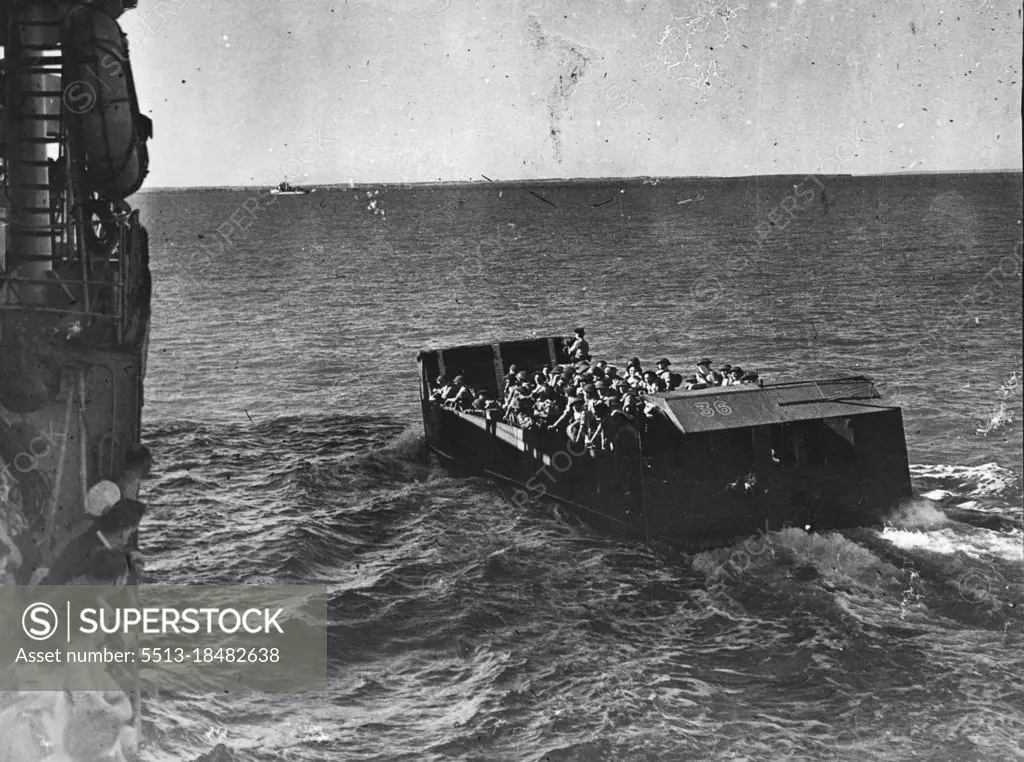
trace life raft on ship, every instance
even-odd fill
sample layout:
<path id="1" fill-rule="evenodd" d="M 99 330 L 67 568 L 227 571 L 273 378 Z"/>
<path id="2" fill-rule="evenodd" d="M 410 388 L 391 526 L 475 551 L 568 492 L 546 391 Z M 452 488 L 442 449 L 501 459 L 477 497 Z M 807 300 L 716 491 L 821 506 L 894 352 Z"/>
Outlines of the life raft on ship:
<path id="1" fill-rule="evenodd" d="M 127 38 L 113 16 L 99 6 L 78 6 L 68 15 L 64 27 L 64 41 L 66 56 L 64 107 L 69 116 L 76 116 L 84 152 L 86 180 L 92 190 L 111 199 L 124 199 L 139 190 L 148 171 L 149 158 L 146 142 L 152 135 L 152 121 L 140 113 L 129 57 Z"/>

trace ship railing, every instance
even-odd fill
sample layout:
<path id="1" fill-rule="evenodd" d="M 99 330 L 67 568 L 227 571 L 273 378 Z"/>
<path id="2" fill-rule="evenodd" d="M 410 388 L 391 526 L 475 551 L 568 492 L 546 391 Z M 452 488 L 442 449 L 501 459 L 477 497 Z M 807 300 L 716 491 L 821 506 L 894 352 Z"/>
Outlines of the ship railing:
<path id="1" fill-rule="evenodd" d="M 27 277 L 12 273 L 0 273 L 0 314 L 27 315 L 41 314 L 52 315 L 52 321 L 63 319 L 77 320 L 82 330 L 96 326 L 111 332 L 109 338 L 119 344 L 123 342 L 130 325 L 143 288 L 142 235 L 138 210 L 115 217 L 117 244 L 108 256 L 90 258 L 89 267 L 83 267 L 82 257 L 72 250 L 69 257 L 60 257 L 60 251 L 68 251 L 68 247 L 61 247 L 53 262 L 55 269 L 49 271 L 49 277 Z"/>

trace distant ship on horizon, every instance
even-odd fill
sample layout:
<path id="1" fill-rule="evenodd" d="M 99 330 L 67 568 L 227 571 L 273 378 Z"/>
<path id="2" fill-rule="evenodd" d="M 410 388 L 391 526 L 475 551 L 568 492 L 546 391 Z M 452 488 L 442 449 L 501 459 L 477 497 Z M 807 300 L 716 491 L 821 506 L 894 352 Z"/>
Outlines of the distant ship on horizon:
<path id="1" fill-rule="evenodd" d="M 276 187 L 271 189 L 271 195 L 306 195 L 316 191 L 315 190 L 291 185 L 287 181 L 283 181 Z"/>

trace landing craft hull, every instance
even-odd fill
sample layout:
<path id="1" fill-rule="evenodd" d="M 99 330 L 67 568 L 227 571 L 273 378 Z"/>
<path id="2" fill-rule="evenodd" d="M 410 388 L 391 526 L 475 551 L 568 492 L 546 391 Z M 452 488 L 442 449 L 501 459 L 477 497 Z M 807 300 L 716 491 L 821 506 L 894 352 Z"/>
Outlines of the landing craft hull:
<path id="1" fill-rule="evenodd" d="M 423 402 L 423 411 L 428 443 L 449 467 L 472 469 L 502 482 L 511 488 L 510 500 L 519 505 L 531 498 L 545 497 L 556 500 L 601 531 L 625 538 L 644 539 L 641 463 L 638 458 L 615 457 L 608 453 L 591 451 L 581 445 L 570 442 L 561 433 L 525 431 L 505 423 L 446 409 L 431 402 Z"/>
<path id="2" fill-rule="evenodd" d="M 529 430 L 444 407 L 429 400 L 429 381 L 439 373 L 463 374 L 472 385 L 495 392 L 510 363 L 529 370 L 563 361 L 560 337 L 528 341 L 421 352 L 422 410 L 427 442 L 446 463 L 487 474 L 510 486 L 510 500 L 521 505 L 534 498 L 553 498 L 598 530 L 624 539 L 657 540 L 685 548 L 706 547 L 764 530 L 792 525 L 822 530 L 875 524 L 911 492 L 901 410 L 884 404 L 869 379 L 835 379 L 755 387 L 726 387 L 695 392 L 650 395 L 659 412 L 639 428 L 640 449 L 588 450 L 560 433 Z"/>

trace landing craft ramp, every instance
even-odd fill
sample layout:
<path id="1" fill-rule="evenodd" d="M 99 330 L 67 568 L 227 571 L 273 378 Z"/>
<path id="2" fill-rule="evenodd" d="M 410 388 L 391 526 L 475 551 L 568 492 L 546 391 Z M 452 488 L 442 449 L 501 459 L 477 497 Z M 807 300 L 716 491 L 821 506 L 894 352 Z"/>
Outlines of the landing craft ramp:
<path id="1" fill-rule="evenodd" d="M 657 406 L 685 433 L 730 429 L 839 417 L 871 414 L 892 408 L 882 402 L 882 397 L 871 379 L 863 376 L 837 379 L 807 381 L 759 386 L 734 386 L 650 395 L 648 399 Z"/>

